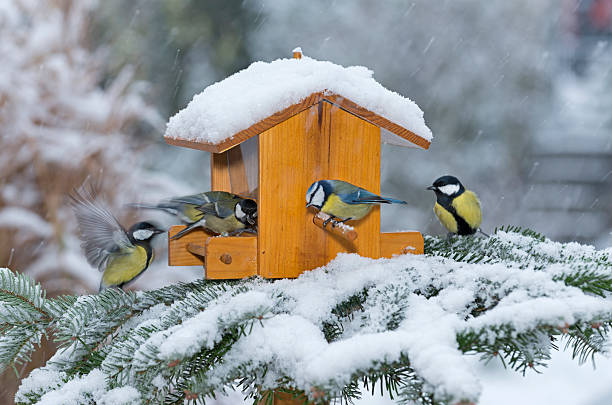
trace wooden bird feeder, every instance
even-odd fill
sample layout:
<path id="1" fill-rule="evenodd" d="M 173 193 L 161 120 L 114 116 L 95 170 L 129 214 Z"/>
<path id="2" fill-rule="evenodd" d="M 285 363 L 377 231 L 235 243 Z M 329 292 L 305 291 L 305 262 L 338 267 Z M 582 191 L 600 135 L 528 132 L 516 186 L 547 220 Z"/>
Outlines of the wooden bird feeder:
<path id="1" fill-rule="evenodd" d="M 431 137 L 420 111 L 414 103 L 384 88 L 368 76 L 366 68 L 347 68 L 303 57 L 300 48 L 295 48 L 294 59 L 279 60 L 266 64 L 260 62 L 207 89 L 169 121 L 165 139 L 168 144 L 208 151 L 211 155 L 211 188 L 256 198 L 258 205 L 258 233 L 231 237 L 214 236 L 198 229 L 179 239 L 169 241 L 169 266 L 205 265 L 207 279 L 235 279 L 258 275 L 267 278 L 293 278 L 305 271 L 325 265 L 340 252 L 349 252 L 372 258 L 389 257 L 395 254 L 423 253 L 423 236 L 418 232 L 380 233 L 380 210 L 377 206 L 362 220 L 349 223 L 352 227 L 322 227 L 324 215 L 317 216 L 316 209 L 306 208 L 305 193 L 313 182 L 322 179 L 343 180 L 380 194 L 381 141 L 398 145 L 428 149 Z M 337 78 L 322 80 L 321 89 L 312 77 L 322 69 L 329 69 L 323 76 Z M 386 114 L 379 105 L 397 105 L 401 106 Z M 178 225 L 171 228 L 169 236 L 174 235 L 185 226 Z M 292 80 L 312 80 L 294 87 Z M 408 130 L 407 120 L 418 121 Z M 281 101 L 296 97 L 296 102 Z M 230 133 L 222 136 L 222 130 Z"/>

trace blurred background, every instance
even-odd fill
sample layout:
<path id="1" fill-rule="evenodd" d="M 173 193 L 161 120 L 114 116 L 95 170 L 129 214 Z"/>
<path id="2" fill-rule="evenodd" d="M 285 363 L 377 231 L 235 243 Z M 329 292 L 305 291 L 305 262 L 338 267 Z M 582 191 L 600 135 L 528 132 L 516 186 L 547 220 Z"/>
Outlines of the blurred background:
<path id="1" fill-rule="evenodd" d="M 168 146 L 162 140 L 166 121 L 203 89 L 256 61 L 290 57 L 290 50 L 300 45 L 306 55 L 344 65 L 363 65 L 373 70 L 376 81 L 417 102 L 435 138 L 429 151 L 383 146 L 383 193 L 408 200 L 409 208 L 384 207 L 383 230 L 417 229 L 430 234 L 444 234 L 431 211 L 434 196 L 424 188 L 440 175 L 453 173 L 480 196 L 484 211 L 483 229 L 489 233 L 502 224 L 528 226 L 556 240 L 589 243 L 601 248 L 612 247 L 612 54 L 609 44 L 612 34 L 612 0 L 516 0 L 509 2 L 426 0 L 285 1 L 241 0 L 211 1 L 181 0 L 0 0 L 0 265 L 31 274 L 53 294 L 97 291 L 100 275 L 86 263 L 79 246 L 74 218 L 65 200 L 68 192 L 87 178 L 102 179 L 103 194 L 125 225 L 146 215 L 168 226 L 170 218 L 126 210 L 125 202 L 154 200 L 209 189 L 209 162 L 207 153 Z M 156 288 L 170 282 L 201 277 L 202 268 L 168 268 L 165 264 L 164 241 L 157 241 L 157 262 L 133 287 L 140 289 Z M 500 404 L 518 390 L 509 385 L 496 398 L 485 395 L 483 403 Z M 573 363 L 562 363 L 567 389 L 577 382 Z M 15 378 L 5 374 L 4 401 L 11 404 Z M 510 384 L 528 384 L 529 379 L 502 378 Z M 486 379 L 501 372 L 483 368 Z M 45 344 L 37 356 L 43 359 L 48 355 Z M 573 400 L 572 404 L 600 404 Z"/>

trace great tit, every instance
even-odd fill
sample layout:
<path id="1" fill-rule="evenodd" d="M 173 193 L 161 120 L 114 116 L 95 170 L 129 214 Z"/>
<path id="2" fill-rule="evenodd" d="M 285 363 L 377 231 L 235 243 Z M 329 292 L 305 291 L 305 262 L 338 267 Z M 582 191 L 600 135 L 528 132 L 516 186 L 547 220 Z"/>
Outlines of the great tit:
<path id="1" fill-rule="evenodd" d="M 197 227 L 202 227 L 217 234 L 226 235 L 240 233 L 246 231 L 253 231 L 257 221 L 257 205 L 255 201 L 225 191 L 210 191 L 197 194 L 172 198 L 154 205 L 140 204 L 130 204 L 134 206 L 140 208 L 161 210 L 172 215 L 175 215 L 188 226 L 176 234 L 171 239 L 179 238 Z"/>
<path id="2" fill-rule="evenodd" d="M 434 212 L 443 226 L 449 231 L 449 234 L 468 235 L 472 235 L 478 231 L 482 221 L 482 214 L 479 200 L 476 194 L 466 189 L 456 177 L 447 175 L 439 178 L 427 189 L 435 192 L 437 202 L 434 206 Z"/>
<path id="3" fill-rule="evenodd" d="M 106 288 L 115 287 L 121 288 L 138 277 L 147 269 L 154 258 L 154 252 L 151 246 L 152 239 L 157 235 L 165 231 L 148 222 L 139 222 L 133 225 L 126 231 L 119 223 L 112 213 L 107 210 L 102 202 L 96 198 L 96 191 L 92 188 L 83 187 L 79 190 L 75 190 L 70 196 L 71 203 L 77 219 L 82 247 L 89 263 L 103 273 L 99 288 L 100 292 Z"/>
<path id="4" fill-rule="evenodd" d="M 323 223 L 324 228 L 328 222 L 333 221 L 332 224 L 361 219 L 367 215 L 371 210 L 374 204 L 389 204 L 393 203 L 400 204 L 407 204 L 403 201 L 379 196 L 362 188 L 341 180 L 320 180 L 313 183 L 307 191 L 306 196 L 307 207 L 314 206 L 331 217 Z"/>

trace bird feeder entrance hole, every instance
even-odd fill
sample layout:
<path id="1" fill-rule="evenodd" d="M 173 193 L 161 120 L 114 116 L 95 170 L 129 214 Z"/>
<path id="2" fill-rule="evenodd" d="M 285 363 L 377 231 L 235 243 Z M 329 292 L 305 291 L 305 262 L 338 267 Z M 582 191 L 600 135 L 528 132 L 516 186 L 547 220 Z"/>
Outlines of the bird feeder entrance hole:
<path id="1" fill-rule="evenodd" d="M 380 208 L 376 205 L 365 218 L 350 224 L 354 229 L 332 229 L 329 224 L 324 230 L 321 225 L 324 218 L 316 217 L 316 210 L 306 207 L 305 192 L 313 182 L 322 179 L 336 179 L 346 181 L 380 195 L 381 128 L 327 100 L 321 99 L 317 103 L 281 119 L 274 125 L 224 151 L 211 153 L 211 189 L 230 192 L 255 199 L 258 204 L 258 233 L 231 237 L 221 237 L 210 234 L 199 228 L 178 239 L 169 241 L 169 266 L 204 265 L 207 279 L 235 279 L 258 275 L 267 278 L 293 278 L 305 271 L 325 265 L 340 252 L 357 253 L 366 257 L 377 258 L 406 253 L 423 253 L 423 236 L 418 232 L 380 233 Z M 173 226 L 168 234 L 170 238 L 185 226 Z"/>

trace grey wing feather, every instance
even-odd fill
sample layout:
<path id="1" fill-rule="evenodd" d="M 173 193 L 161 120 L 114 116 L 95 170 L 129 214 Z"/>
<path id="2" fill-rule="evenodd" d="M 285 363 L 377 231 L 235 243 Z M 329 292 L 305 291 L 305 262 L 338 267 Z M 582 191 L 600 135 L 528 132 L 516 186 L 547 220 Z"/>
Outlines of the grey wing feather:
<path id="1" fill-rule="evenodd" d="M 198 205 L 198 206 L 216 202 L 217 201 L 232 200 L 241 198 L 233 194 L 228 192 L 218 191 L 210 191 L 197 194 L 173 198 L 172 201 L 188 204 Z"/>
<path id="2" fill-rule="evenodd" d="M 197 208 L 201 211 L 205 214 L 216 216 L 220 218 L 225 218 L 230 216 L 234 214 L 235 205 L 241 200 L 237 199 L 236 200 L 218 201 L 211 203 L 205 204 Z"/>
<path id="3" fill-rule="evenodd" d="M 204 204 L 209 202 L 211 200 L 203 193 L 201 194 L 199 194 L 177 197 L 175 197 L 169 200 L 171 202 L 183 204 L 199 205 Z"/>
<path id="4" fill-rule="evenodd" d="M 334 192 L 339 195 L 343 202 L 350 204 L 377 203 L 388 203 L 389 201 L 371 192 L 362 188 L 343 181 L 335 180 L 328 181 L 332 184 Z"/>
<path id="5" fill-rule="evenodd" d="M 109 256 L 112 253 L 129 249 L 133 246 L 125 230 L 116 219 L 101 202 L 96 200 L 96 195 L 95 190 L 83 186 L 78 190 L 75 189 L 71 197 L 72 206 L 79 226 L 80 236 L 87 260 L 91 265 L 97 268 L 101 271 L 105 269 Z"/>
<path id="6" fill-rule="evenodd" d="M 323 180 L 328 182 L 332 187 L 333 191 L 342 199 L 342 201 L 348 204 L 406 204 L 406 201 L 386 197 L 382 197 L 367 190 L 344 181 L 338 180 Z"/>

